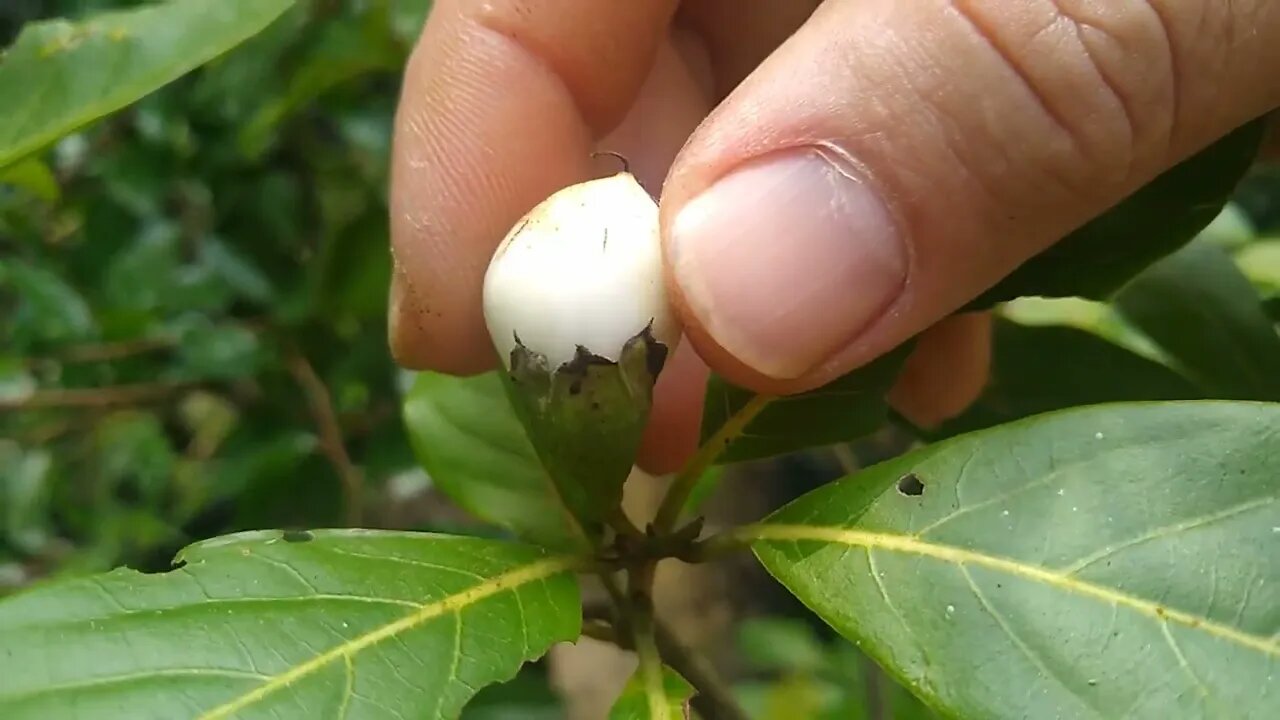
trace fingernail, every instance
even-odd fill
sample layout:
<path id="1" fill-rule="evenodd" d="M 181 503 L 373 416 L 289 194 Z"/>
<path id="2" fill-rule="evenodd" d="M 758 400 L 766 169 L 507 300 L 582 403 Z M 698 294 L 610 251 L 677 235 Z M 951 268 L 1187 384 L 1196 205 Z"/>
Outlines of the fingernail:
<path id="1" fill-rule="evenodd" d="M 674 276 L 690 309 L 718 344 L 757 372 L 778 379 L 800 378 L 847 345 L 894 301 L 906 280 L 907 254 L 892 216 L 873 188 L 847 163 L 830 151 L 809 148 L 762 157 L 730 173 L 683 206 L 673 223 L 670 249 Z"/>

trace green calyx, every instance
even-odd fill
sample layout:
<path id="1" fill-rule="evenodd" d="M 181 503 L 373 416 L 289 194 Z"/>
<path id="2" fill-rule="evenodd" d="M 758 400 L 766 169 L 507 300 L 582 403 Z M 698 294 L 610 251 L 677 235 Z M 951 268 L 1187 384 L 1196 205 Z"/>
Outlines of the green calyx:
<path id="1" fill-rule="evenodd" d="M 510 370 L 504 374 L 505 387 L 541 461 L 571 512 L 594 534 L 621 502 L 623 485 L 632 468 L 652 403 L 653 386 L 667 359 L 668 346 L 654 338 L 649 326 L 624 344 L 616 362 L 579 345 L 572 359 L 553 369 L 543 354 L 528 349 L 517 336 L 510 358 Z"/>

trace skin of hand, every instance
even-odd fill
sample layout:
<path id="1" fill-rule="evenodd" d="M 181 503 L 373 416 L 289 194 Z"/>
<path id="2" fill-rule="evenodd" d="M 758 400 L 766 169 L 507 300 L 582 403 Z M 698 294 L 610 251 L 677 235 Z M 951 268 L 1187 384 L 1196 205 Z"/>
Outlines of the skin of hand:
<path id="1" fill-rule="evenodd" d="M 654 473 L 676 469 L 694 450 L 707 368 L 755 391 L 782 394 L 815 388 L 922 334 L 889 400 L 909 418 L 926 425 L 957 414 L 981 392 L 990 364 L 990 319 L 952 313 L 1011 270 L 1176 163 L 1235 128 L 1280 106 L 1280 2 L 1265 0 L 648 0 L 438 0 L 406 69 L 395 129 L 391 195 L 393 275 L 389 334 L 394 356 L 405 367 L 466 375 L 493 369 L 497 362 L 480 312 L 482 279 L 493 250 L 517 219 L 554 190 L 610 171 L 590 154 L 605 149 L 626 155 L 641 183 L 659 198 L 667 277 L 687 335 L 660 380 L 640 464 Z"/>

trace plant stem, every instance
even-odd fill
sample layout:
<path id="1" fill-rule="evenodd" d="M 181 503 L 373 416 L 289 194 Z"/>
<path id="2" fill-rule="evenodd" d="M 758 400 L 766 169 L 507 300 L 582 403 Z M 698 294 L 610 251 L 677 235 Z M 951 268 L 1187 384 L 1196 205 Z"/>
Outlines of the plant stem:
<path id="1" fill-rule="evenodd" d="M 691 703 L 705 720 L 747 720 L 748 716 L 739 705 L 724 680 L 706 658 L 685 647 L 666 624 L 655 617 L 655 638 L 661 655 L 672 668 L 695 687 L 697 694 Z"/>
<path id="2" fill-rule="evenodd" d="M 633 609 L 632 624 L 632 637 L 639 664 L 638 671 L 641 675 L 649 707 L 655 710 L 662 708 L 653 716 L 662 717 L 667 716 L 666 709 L 670 706 L 664 690 L 663 659 L 658 649 L 653 624 L 652 608 L 640 606 L 643 601 L 637 601 L 637 607 Z"/>
<path id="3" fill-rule="evenodd" d="M 582 631 L 582 635 L 593 639 L 618 645 L 619 641 L 618 633 L 611 623 L 598 619 L 589 619 L 584 621 Z"/>
<path id="4" fill-rule="evenodd" d="M 0 400 L 0 412 L 55 408 L 68 409 L 96 409 L 127 405 L 138 405 L 166 400 L 183 391 L 200 387 L 200 382 L 157 382 L 90 388 L 77 388 L 40 390 L 24 397 Z"/>
<path id="5" fill-rule="evenodd" d="M 644 532 L 637 527 L 630 519 L 621 507 L 616 507 L 607 519 L 608 524 L 620 535 L 633 539 L 641 539 L 645 537 Z"/>
<path id="6" fill-rule="evenodd" d="M 750 534 L 753 525 L 743 525 L 710 537 L 694 544 L 692 550 L 685 559 L 688 562 L 705 562 L 747 549 L 753 540 Z"/>
<path id="7" fill-rule="evenodd" d="M 633 591 L 629 598 L 613 577 L 602 573 L 599 578 L 619 610 L 619 626 L 613 628 L 614 643 L 620 647 L 636 651 L 641 657 L 641 668 L 645 667 L 646 658 L 641 651 L 649 652 L 640 637 L 649 637 L 656 648 L 657 666 L 660 674 L 662 663 L 668 665 L 696 689 L 690 704 L 704 720 L 747 720 L 747 716 L 733 697 L 727 685 L 714 668 L 705 658 L 683 645 L 672 630 L 654 613 L 651 599 L 652 577 L 654 568 L 651 564 L 647 569 L 632 573 L 629 578 Z M 636 590 L 645 592 L 642 597 L 636 597 Z M 653 656 L 648 656 L 648 662 L 653 663 Z"/>
<path id="8" fill-rule="evenodd" d="M 330 392 L 308 359 L 299 350 L 291 349 L 286 359 L 286 366 L 303 392 L 308 407 L 319 436 L 321 451 L 336 471 L 343 489 L 347 526 L 359 527 L 362 521 L 364 477 L 362 471 L 355 465 L 347 451 L 342 429 L 334 409 Z"/>
<path id="9" fill-rule="evenodd" d="M 677 476 L 668 490 L 659 508 L 654 523 L 655 532 L 660 535 L 670 532 L 676 524 L 697 482 L 712 465 L 723 451 L 775 397 L 768 395 L 758 394 L 753 396 L 716 431 L 698 450 L 692 459 Z"/>

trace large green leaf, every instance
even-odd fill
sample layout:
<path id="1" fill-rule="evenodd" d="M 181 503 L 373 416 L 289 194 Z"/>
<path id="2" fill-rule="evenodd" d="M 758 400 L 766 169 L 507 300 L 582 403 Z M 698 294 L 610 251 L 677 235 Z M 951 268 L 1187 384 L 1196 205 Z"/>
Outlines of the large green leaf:
<path id="1" fill-rule="evenodd" d="M 263 29 L 293 4 L 293 0 L 170 0 L 136 9 L 103 13 L 78 22 L 59 19 L 28 24 L 6 53 L 0 67 L 0 97 L 6 100 L 0 111 L 0 168 L 37 150 L 81 126 L 121 108 L 216 57 Z"/>
<path id="2" fill-rule="evenodd" d="M 1073 232 L 1021 266 L 971 303 L 969 309 L 987 308 L 999 302 L 1023 296 L 1043 296 L 1105 298 L 1148 265 L 1187 243 L 1216 218 L 1256 157 L 1266 124 L 1257 120 L 1244 125 L 1207 148 L 1170 169 L 1103 214 Z"/>
<path id="3" fill-rule="evenodd" d="M 581 610 L 572 559 L 547 555 L 541 549 L 489 540 L 410 533 L 362 531 L 249 532 L 196 544 L 179 555 L 183 568 L 149 576 L 126 570 L 52 584 L 0 602 L 0 716 L 10 720 L 42 718 L 255 718 L 260 717 L 453 718 L 478 688 L 513 677 L 523 662 L 543 655 L 553 643 L 577 637 Z"/>
<path id="4" fill-rule="evenodd" d="M 661 678 L 656 675 L 651 683 L 642 671 L 637 671 L 628 682 L 610 712 L 608 720 L 686 720 L 689 716 L 689 701 L 694 693 L 692 686 L 682 677 L 669 668 L 663 667 Z"/>
<path id="5" fill-rule="evenodd" d="M 965 412 L 936 430 L 924 432 L 933 439 L 993 426 L 1039 413 L 1081 405 L 1126 401 L 1196 399 L 1204 396 L 1192 383 L 1168 367 L 1122 347 L 1090 332 L 1072 327 L 1052 326 L 1031 327 L 997 318 L 994 330 L 991 378 L 981 397 Z"/>
<path id="6" fill-rule="evenodd" d="M 756 526 L 741 530 L 769 571 L 819 615 L 910 685 L 933 706 L 952 716 L 976 718 L 1280 718 L 1280 581 L 1280 405 L 1195 401 L 1101 406 L 1044 415 L 930 446 L 809 493 Z"/>
<path id="7" fill-rule="evenodd" d="M 807 448 L 852 440 L 876 430 L 885 420 L 887 413 L 885 394 L 895 379 L 911 347 L 909 342 L 865 366 L 812 391 L 773 399 L 730 438 L 727 446 L 719 456 L 719 462 L 736 462 L 778 455 Z M 714 374 L 708 383 L 702 423 L 702 439 L 705 443 L 747 407 L 756 394 L 729 384 Z"/>
<path id="8" fill-rule="evenodd" d="M 1159 345 L 1187 375 L 1214 397 L 1241 399 L 1280 400 L 1280 337 L 1263 309 L 1261 297 L 1228 254 L 1218 247 L 1195 242 L 1147 269 L 1115 297 L 1115 305 L 1125 317 Z"/>
<path id="9" fill-rule="evenodd" d="M 539 460 L 495 373 L 463 378 L 426 372 L 419 373 L 403 405 L 404 419 L 417 456 L 435 484 L 468 511 L 528 539 L 554 547 L 577 547 L 583 536 Z"/>

